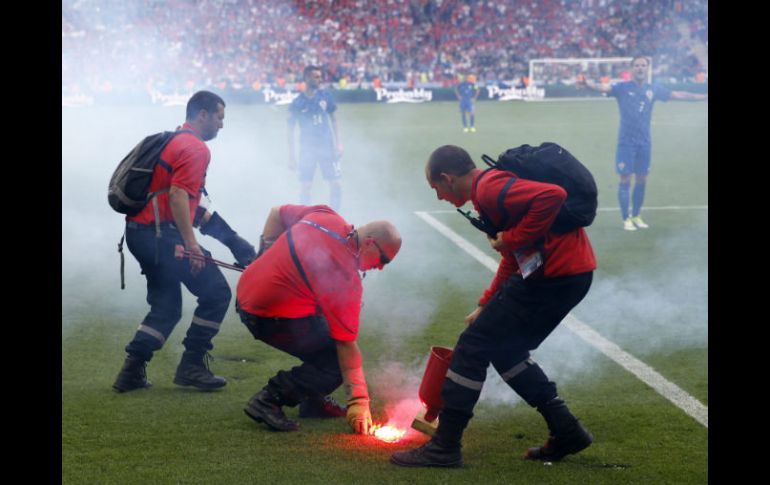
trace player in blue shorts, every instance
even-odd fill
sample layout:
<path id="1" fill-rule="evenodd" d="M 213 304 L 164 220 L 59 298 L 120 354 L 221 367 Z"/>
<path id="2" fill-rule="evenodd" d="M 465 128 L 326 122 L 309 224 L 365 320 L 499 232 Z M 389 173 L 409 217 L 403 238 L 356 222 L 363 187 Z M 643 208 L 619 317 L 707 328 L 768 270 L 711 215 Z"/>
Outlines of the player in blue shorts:
<path id="1" fill-rule="evenodd" d="M 300 203 L 304 205 L 310 205 L 310 192 L 316 166 L 320 166 L 321 172 L 325 180 L 329 182 L 330 192 L 330 205 L 335 211 L 340 209 L 342 196 L 340 159 L 343 151 L 335 115 L 337 105 L 329 92 L 320 88 L 322 77 L 320 66 L 306 66 L 303 72 L 305 87 L 304 91 L 294 99 L 289 108 L 288 128 L 289 166 L 290 170 L 299 169 L 299 178 L 301 186 Z M 298 123 L 300 128 L 299 142 L 299 163 L 298 167 L 295 156 L 294 129 Z"/>
<path id="2" fill-rule="evenodd" d="M 616 98 L 620 113 L 620 125 L 616 155 L 615 166 L 620 178 L 618 197 L 624 229 L 630 231 L 650 227 L 640 217 L 651 160 L 651 143 L 650 132 L 652 108 L 655 101 L 681 100 L 690 101 L 707 100 L 709 94 L 699 94 L 682 91 L 672 91 L 656 83 L 648 83 L 649 60 L 643 56 L 637 56 L 632 59 L 632 80 L 611 85 L 599 83 L 580 77 L 578 86 L 584 86 Z M 633 191 L 630 198 L 630 184 L 632 174 L 635 179 Z M 633 204 L 629 214 L 629 201 Z"/>
<path id="3" fill-rule="evenodd" d="M 455 89 L 455 93 L 459 103 L 463 128 L 463 132 L 476 132 L 475 123 L 474 103 L 476 100 L 480 92 L 475 85 L 476 79 L 475 75 L 471 75 L 468 76 L 466 81 L 459 83 Z M 470 122 L 470 127 L 466 119 L 466 114 L 467 112 Z"/>

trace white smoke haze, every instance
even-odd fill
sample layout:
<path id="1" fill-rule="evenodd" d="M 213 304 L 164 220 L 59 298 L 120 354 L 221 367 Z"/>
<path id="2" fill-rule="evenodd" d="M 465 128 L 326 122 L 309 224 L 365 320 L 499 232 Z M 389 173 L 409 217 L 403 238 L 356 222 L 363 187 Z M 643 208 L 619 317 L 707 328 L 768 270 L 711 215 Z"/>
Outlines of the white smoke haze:
<path id="1" fill-rule="evenodd" d="M 174 128 L 184 122 L 184 107 L 62 109 L 62 256 L 63 328 L 76 324 L 85 311 L 139 321 L 149 309 L 145 301 L 145 281 L 133 256 L 124 246 L 126 265 L 126 290 L 119 290 L 119 261 L 117 243 L 123 233 L 123 217 L 113 212 L 106 203 L 106 183 L 118 162 L 144 135 Z M 422 171 L 429 151 L 414 150 L 414 173 L 408 177 L 398 174 L 393 147 L 383 140 L 376 129 L 354 121 L 357 105 L 339 105 L 338 117 L 344 145 L 342 217 L 357 226 L 378 218 L 393 221 L 404 239 L 398 257 L 382 271 L 370 271 L 363 282 L 362 332 L 369 332 L 368 319 L 377 319 L 375 332 L 390 346 L 423 332 L 434 319 L 443 294 L 453 287 L 468 285 L 467 277 L 460 281 L 442 251 L 431 250 L 440 238 L 413 211 L 436 207 L 435 195 L 426 184 Z M 673 261 L 665 273 L 653 278 L 631 272 L 617 278 L 598 271 L 588 296 L 576 309 L 577 316 L 634 354 L 697 345 L 707 346 L 707 269 Z M 212 154 L 206 185 L 213 205 L 238 233 L 256 245 L 270 207 L 299 201 L 297 174 L 287 169 L 286 107 L 257 107 L 227 106 L 224 128 L 208 144 Z M 419 362 L 401 363 L 391 361 L 366 370 L 375 394 L 386 403 L 385 413 L 401 427 L 408 427 L 418 408 L 417 391 L 427 360 L 428 348 Z M 599 353 L 561 325 L 532 355 L 559 387 L 585 378 L 600 360 Z M 522 401 L 490 366 L 479 402 L 491 405 L 513 405 Z M 201 243 L 222 261 L 232 262 L 230 251 L 208 236 L 199 236 Z M 384 105 L 376 126 L 404 124 L 403 113 Z M 328 203 L 328 186 L 318 171 L 313 183 L 313 203 Z M 676 254 L 685 242 L 674 237 L 655 250 L 664 254 Z M 477 296 L 494 276 L 480 265 L 472 277 L 482 279 Z M 185 319 L 195 299 L 185 291 Z M 234 290 L 238 275 L 223 269 Z M 457 334 L 461 333 L 464 314 L 457 314 Z M 425 284 L 426 279 L 441 283 L 436 289 Z M 405 200 L 395 195 L 409 193 Z"/>
<path id="2" fill-rule="evenodd" d="M 431 254 L 415 240 L 415 235 L 420 233 L 410 231 L 407 220 L 394 222 L 402 233 L 403 245 L 396 258 L 381 271 L 369 271 L 363 281 L 364 294 L 361 318 L 362 329 L 368 325 L 367 317 L 371 315 L 378 319 L 376 328 L 371 329 L 391 347 L 396 348 L 412 335 L 420 335 L 428 325 L 434 321 L 436 313 L 440 307 L 442 293 L 455 284 L 440 255 Z M 439 288 L 432 283 L 426 283 L 426 277 L 432 281 L 444 281 Z"/>
<path id="3" fill-rule="evenodd" d="M 600 271 L 596 273 L 592 287 L 585 299 L 571 312 L 637 357 L 656 352 L 708 346 L 707 269 L 679 259 L 683 250 L 695 253 L 707 250 L 692 247 L 690 234 L 682 233 L 658 243 L 657 252 L 670 256 L 672 260 L 665 273 L 653 276 L 639 272 L 629 272 L 618 278 Z M 584 381 L 605 359 L 600 352 L 560 324 L 540 347 L 532 352 L 532 357 L 556 383 L 559 388 Z M 400 338 L 407 338 L 412 327 L 398 323 L 410 322 L 419 326 L 416 330 L 423 331 L 419 319 L 410 319 L 410 305 L 389 305 L 387 300 L 373 298 L 368 308 L 377 307 L 375 313 L 388 312 L 394 316 L 392 325 L 385 328 L 386 337 L 396 344 Z M 490 365 L 479 402 L 491 405 L 513 405 L 523 401 L 499 376 L 495 369 Z M 417 311 L 422 310 L 429 319 L 436 311 L 430 307 L 439 298 L 426 287 L 417 293 Z M 401 367 L 397 374 L 408 376 L 419 385 L 427 360 L 427 355 L 421 362 Z M 446 284 L 436 291 L 444 291 L 451 283 L 447 274 Z M 436 271 L 440 264 L 429 270 Z M 414 274 L 421 275 L 423 271 L 419 270 Z M 459 322 L 464 315 L 458 315 Z"/>
<path id="4" fill-rule="evenodd" d="M 545 341 L 539 348 L 531 352 L 531 358 L 544 369 L 549 378 L 557 384 L 557 388 L 583 380 L 599 362 L 598 357 L 599 353 L 567 329 L 559 326 Z M 513 406 L 524 402 L 502 378 L 494 367 L 490 365 L 487 370 L 486 378 L 478 402 L 494 406 L 501 405 Z M 483 420 L 483 414 L 478 417 Z"/>
<path id="5" fill-rule="evenodd" d="M 384 411 L 389 421 L 396 427 L 408 427 L 421 407 L 418 396 L 419 388 L 428 362 L 430 349 L 426 349 L 424 355 L 408 362 L 392 360 L 387 356 L 380 359 L 375 365 L 367 366 L 367 379 L 373 395 L 384 404 Z M 538 349 L 532 352 L 532 357 L 545 371 L 549 378 L 556 382 L 557 388 L 583 380 L 597 364 L 598 351 L 585 344 L 581 339 L 565 328 L 559 326 Z M 524 402 L 502 379 L 491 364 L 487 370 L 487 375 L 478 402 L 493 406 L 512 406 Z M 485 419 L 481 413 L 477 419 Z"/>
<path id="6" fill-rule="evenodd" d="M 62 293 L 64 326 L 77 320 L 75 309 L 106 314 L 133 315 L 137 321 L 146 313 L 145 281 L 133 256 L 124 245 L 126 290 L 119 290 L 119 258 L 116 247 L 124 228 L 123 217 L 113 212 L 106 203 L 106 183 L 119 160 L 144 136 L 163 130 L 173 130 L 184 122 L 185 106 L 95 106 L 62 110 Z M 377 329 L 394 339 L 420 330 L 432 321 L 436 306 L 433 295 L 420 291 L 421 275 L 446 268 L 435 254 L 428 254 L 415 244 L 418 235 L 426 229 L 413 212 L 425 208 L 425 203 L 409 206 L 414 194 L 424 202 L 436 201 L 421 175 L 427 154 L 409 134 L 415 106 L 379 105 L 376 118 L 359 116 L 371 105 L 338 104 L 337 118 L 345 151 L 342 160 L 342 217 L 357 226 L 378 218 L 393 221 L 405 240 L 398 258 L 384 271 L 392 277 L 371 270 L 364 282 L 365 305 L 362 315 L 379 314 L 388 307 L 389 318 Z M 287 127 L 288 106 L 237 105 L 225 96 L 226 108 L 224 126 L 215 139 L 207 142 L 212 154 L 206 182 L 212 205 L 239 234 L 256 246 L 267 214 L 271 206 L 299 202 L 298 172 L 288 170 Z M 103 32 L 117 30 L 123 40 L 124 63 L 108 63 L 109 54 L 95 43 L 91 56 L 75 59 L 63 50 L 63 85 L 73 82 L 93 86 L 111 79 L 133 79 L 137 66 L 148 64 L 160 69 L 154 87 L 166 92 L 189 94 L 200 87 L 188 89 L 184 72 L 176 72 L 179 38 L 163 38 L 170 33 L 162 29 L 144 36 L 149 24 L 125 24 L 120 19 L 139 17 L 142 7 L 116 4 L 106 8 L 98 3 L 96 9 L 70 6 L 62 11 L 77 26 L 89 25 L 88 31 Z M 398 165 L 391 143 L 394 130 L 405 144 L 415 144 L 414 174 L 407 177 L 395 175 Z M 199 242 L 221 261 L 233 262 L 228 250 L 212 238 L 198 234 Z M 312 203 L 329 203 L 328 184 L 317 170 L 312 187 Z M 411 290 L 402 293 L 387 288 L 400 278 Z M 312 46 L 303 56 L 304 64 L 317 62 Z M 233 289 L 238 276 L 223 269 Z M 173 79 L 176 85 L 163 86 L 156 83 L 160 78 Z M 185 308 L 193 297 L 184 291 Z M 386 299 L 375 298 L 378 293 L 394 295 Z M 398 194 L 410 194 L 409 200 L 402 200 Z M 300 136 L 296 129 L 295 148 Z M 391 304 L 397 294 L 398 305 Z"/>
<path id="7" fill-rule="evenodd" d="M 605 336 L 616 341 L 629 342 L 637 352 L 645 353 L 697 346 L 704 347 L 708 345 L 707 319 L 707 303 L 704 296 L 706 283 L 703 272 L 690 269 L 673 273 L 665 286 L 648 280 L 636 279 L 632 276 L 627 276 L 598 281 L 591 290 L 591 313 L 601 313 L 603 322 L 612 324 L 604 330 Z M 703 289 L 694 285 L 698 280 L 703 281 Z"/>
<path id="8" fill-rule="evenodd" d="M 411 423 L 422 407 L 418 395 L 418 391 L 427 360 L 427 354 L 422 365 L 422 370 L 419 370 L 419 366 L 411 366 L 402 362 L 381 360 L 374 366 L 366 371 L 368 384 L 374 398 L 384 405 L 383 410 L 385 414 L 385 422 L 380 424 L 388 424 L 400 429 L 408 429 L 406 439 L 419 433 L 411 428 Z"/>
<path id="9" fill-rule="evenodd" d="M 109 315 L 131 315 L 138 322 L 148 309 L 145 299 L 145 280 L 136 261 L 124 245 L 126 290 L 120 290 L 118 243 L 124 231 L 124 218 L 110 209 L 106 201 L 107 182 L 118 162 L 144 137 L 152 133 L 174 129 L 185 121 L 184 106 L 62 108 L 62 283 L 63 321 L 66 326 L 77 320 L 76 309 Z M 394 196 L 400 188 L 393 185 L 394 156 L 392 148 L 377 132 L 356 121 L 356 105 L 342 104 L 339 108 L 338 117 L 345 150 L 342 161 L 343 179 L 342 217 L 357 226 L 376 219 L 389 219 L 401 232 L 404 242 L 398 257 L 382 273 L 371 270 L 364 281 L 365 297 L 364 318 L 370 309 L 379 313 L 385 305 L 391 305 L 386 325 L 379 328 L 394 336 L 417 331 L 431 321 L 436 305 L 431 296 L 420 290 L 421 276 L 436 268 L 445 268 L 437 255 L 426 254 L 417 243 L 417 235 L 427 230 L 413 212 L 425 207 L 421 201 L 416 208 Z M 299 184 L 296 171 L 288 170 L 287 106 L 248 106 L 228 104 L 223 127 L 215 138 L 207 143 L 212 155 L 206 182 L 212 209 L 218 211 L 236 231 L 256 246 L 270 207 L 287 203 L 299 203 Z M 233 260 L 229 250 L 212 238 L 198 234 L 199 242 L 212 252 L 213 257 L 229 263 Z M 403 183 L 417 185 L 427 201 L 434 197 L 421 177 L 425 154 L 420 154 L 414 165 L 419 169 Z M 328 184 L 317 170 L 313 184 L 312 203 L 328 203 Z M 413 290 L 402 293 L 390 287 L 397 278 L 403 278 Z M 375 297 L 380 291 L 398 296 L 399 305 Z M 234 289 L 239 275 L 223 270 Z M 378 116 L 378 124 L 394 127 L 396 122 Z M 184 290 L 185 308 L 193 298 Z"/>
<path id="10" fill-rule="evenodd" d="M 708 289 L 707 230 L 693 230 L 686 227 L 657 239 L 653 251 L 660 258 L 665 258 L 664 265 L 657 261 L 656 267 L 664 267 L 663 271 L 653 273 L 642 268 L 628 268 L 621 277 L 597 271 L 592 287 L 584 301 L 577 308 L 577 315 L 583 315 L 582 319 L 607 337 L 637 356 L 662 351 L 668 352 L 686 348 L 708 347 Z M 696 215 L 705 219 L 706 214 Z"/>
<path id="11" fill-rule="evenodd" d="M 426 134 L 432 128 L 413 125 L 413 113 L 428 106 L 378 104 L 376 117 L 360 115 L 372 105 L 338 104 L 337 118 L 345 151 L 342 160 L 342 217 L 357 226 L 378 218 L 392 221 L 403 235 L 403 245 L 396 259 L 382 271 L 370 271 L 363 283 L 362 332 L 373 332 L 391 346 L 422 332 L 433 320 L 447 290 L 469 284 L 469 277 L 458 278 L 446 256 L 432 247 L 442 238 L 413 214 L 415 210 L 448 209 L 445 203 L 438 204 L 423 175 L 424 164 L 433 147 L 425 149 L 423 141 L 414 137 L 415 130 Z M 83 313 L 114 315 L 139 321 L 149 309 L 145 301 L 145 281 L 133 256 L 124 245 L 126 290 L 119 290 L 119 259 L 116 248 L 124 227 L 123 217 L 113 212 L 106 203 L 107 182 L 116 165 L 143 136 L 163 130 L 173 130 L 184 122 L 185 106 L 101 107 L 62 109 L 62 326 L 76 325 Z M 286 203 L 299 203 L 297 172 L 288 170 L 287 129 L 287 106 L 237 105 L 225 98 L 227 104 L 224 126 L 215 139 L 208 142 L 212 157 L 205 183 L 213 206 L 240 235 L 256 246 L 269 208 Z M 630 272 L 618 277 L 597 271 L 589 296 L 576 309 L 577 316 L 634 354 L 707 344 L 707 270 L 672 261 L 666 272 L 655 277 Z M 597 352 L 561 325 L 532 356 L 559 385 L 580 380 L 598 364 Z M 378 395 L 397 406 L 409 407 L 416 396 L 429 348 L 420 362 L 383 364 L 382 368 L 368 370 Z M 490 367 L 480 400 L 492 404 L 515 404 L 521 400 Z M 317 170 L 314 176 L 311 202 L 329 204 L 328 185 Z M 211 237 L 198 236 L 200 241 L 218 259 L 232 263 L 230 251 Z M 170 44 L 142 45 L 146 55 L 157 60 L 167 55 Z M 395 132 L 399 154 L 408 153 L 414 170 L 404 177 L 393 141 Z M 655 251 L 675 255 L 684 242 L 674 237 Z M 494 276 L 480 265 L 472 278 L 482 278 L 475 299 Z M 499 142 L 504 145 L 470 151 L 476 160 L 481 152 L 494 155 L 513 143 Z M 238 275 L 223 269 L 234 291 Z M 89 69 L 107 74 L 115 66 L 99 65 Z M 193 296 L 184 291 L 185 309 L 194 304 Z M 456 315 L 457 334 L 461 333 L 464 314 Z M 368 319 L 378 321 L 376 329 L 367 329 Z M 449 135 L 439 144 L 459 142 Z M 437 289 L 425 284 L 426 280 L 439 283 Z M 468 300 L 469 311 L 476 304 Z"/>

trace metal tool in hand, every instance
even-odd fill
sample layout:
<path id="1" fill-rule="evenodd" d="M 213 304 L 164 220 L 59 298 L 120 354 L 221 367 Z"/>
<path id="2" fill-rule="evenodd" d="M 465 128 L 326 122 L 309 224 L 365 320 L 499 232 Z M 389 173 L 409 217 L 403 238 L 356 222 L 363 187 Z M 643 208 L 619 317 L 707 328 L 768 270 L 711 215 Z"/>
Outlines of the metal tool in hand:
<path id="1" fill-rule="evenodd" d="M 244 268 L 234 265 L 228 264 L 213 258 L 203 255 L 201 255 L 185 249 L 183 245 L 179 244 L 175 246 L 175 258 L 179 260 L 183 259 L 184 257 L 197 259 L 206 261 L 225 268 L 230 269 L 241 272 L 243 272 Z"/>

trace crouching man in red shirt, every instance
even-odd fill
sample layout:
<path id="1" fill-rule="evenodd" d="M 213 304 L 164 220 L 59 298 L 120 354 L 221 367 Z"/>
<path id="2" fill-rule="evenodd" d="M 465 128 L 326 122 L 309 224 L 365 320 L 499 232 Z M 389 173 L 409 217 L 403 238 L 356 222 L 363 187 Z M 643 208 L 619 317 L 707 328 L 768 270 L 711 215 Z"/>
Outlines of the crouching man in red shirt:
<path id="1" fill-rule="evenodd" d="M 299 417 L 332 417 L 345 415 L 354 432 L 368 434 L 372 425 L 368 392 L 357 339 L 362 296 L 361 271 L 381 269 L 395 257 L 401 246 L 401 237 L 394 225 L 386 221 L 373 221 L 356 229 L 328 206 L 285 205 L 271 209 L 261 237 L 260 256 L 245 270 L 238 283 L 236 295 L 236 308 L 243 322 L 255 338 L 300 359 L 303 363 L 287 371 L 281 370 L 269 380 L 266 386 L 249 400 L 244 410 L 249 417 L 278 431 L 295 431 L 300 425 L 286 417 L 281 407 L 300 405 Z M 347 409 L 341 407 L 328 396 L 344 382 L 347 393 Z"/>

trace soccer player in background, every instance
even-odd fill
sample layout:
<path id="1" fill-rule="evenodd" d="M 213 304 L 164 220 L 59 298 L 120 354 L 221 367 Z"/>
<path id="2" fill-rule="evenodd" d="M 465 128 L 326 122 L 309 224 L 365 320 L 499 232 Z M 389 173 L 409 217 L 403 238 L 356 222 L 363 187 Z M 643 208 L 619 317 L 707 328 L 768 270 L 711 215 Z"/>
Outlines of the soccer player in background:
<path id="1" fill-rule="evenodd" d="M 303 76 L 306 87 L 302 93 L 294 99 L 289 108 L 288 129 L 289 167 L 293 171 L 297 166 L 294 141 L 294 128 L 297 123 L 300 127 L 299 178 L 301 185 L 300 202 L 305 205 L 310 204 L 310 192 L 316 166 L 320 166 L 323 177 L 329 182 L 330 192 L 330 206 L 336 210 L 340 209 L 342 192 L 340 180 L 341 176 L 340 160 L 343 150 L 339 137 L 338 127 L 335 115 L 337 105 L 329 92 L 320 88 L 322 77 L 321 68 L 311 65 L 304 69 Z"/>
<path id="2" fill-rule="evenodd" d="M 459 103 L 463 128 L 463 132 L 476 132 L 475 123 L 474 103 L 478 97 L 480 92 L 475 86 L 476 76 L 472 74 L 467 76 L 467 80 L 459 83 L 455 89 L 455 93 Z M 467 113 L 470 123 L 465 119 Z"/>
<path id="3" fill-rule="evenodd" d="M 651 160 L 651 141 L 650 132 L 652 108 L 655 101 L 681 100 L 690 101 L 707 100 L 709 94 L 699 94 L 680 91 L 672 91 L 656 83 L 651 84 L 647 82 L 650 64 L 647 57 L 637 56 L 632 59 L 632 80 L 618 83 L 612 85 L 599 83 L 586 79 L 582 74 L 578 79 L 578 87 L 584 86 L 616 98 L 620 113 L 620 124 L 615 161 L 616 171 L 620 177 L 618 197 L 624 230 L 634 231 L 638 228 L 649 228 L 648 224 L 643 221 L 640 214 L 644 199 L 647 179 Z M 635 179 L 633 192 L 629 191 L 632 174 Z M 629 201 L 632 206 L 629 214 Z"/>

